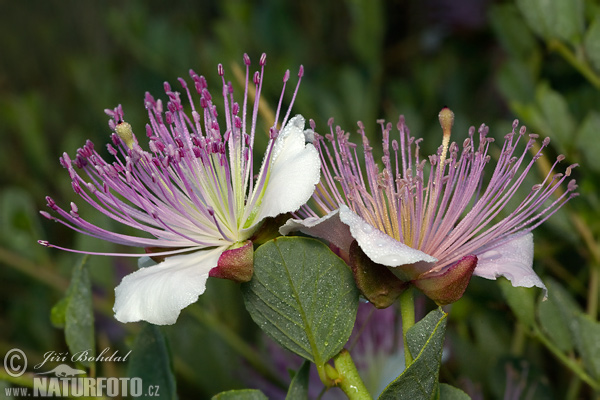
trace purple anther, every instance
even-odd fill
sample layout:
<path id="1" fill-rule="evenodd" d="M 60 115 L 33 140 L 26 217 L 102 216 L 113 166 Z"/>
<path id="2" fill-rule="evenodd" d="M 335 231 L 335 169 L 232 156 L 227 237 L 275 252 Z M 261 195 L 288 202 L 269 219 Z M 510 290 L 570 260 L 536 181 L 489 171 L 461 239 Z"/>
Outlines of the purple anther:
<path id="1" fill-rule="evenodd" d="M 57 210 L 58 208 L 55 202 L 50 196 L 46 196 L 47 206 L 53 210 Z"/>

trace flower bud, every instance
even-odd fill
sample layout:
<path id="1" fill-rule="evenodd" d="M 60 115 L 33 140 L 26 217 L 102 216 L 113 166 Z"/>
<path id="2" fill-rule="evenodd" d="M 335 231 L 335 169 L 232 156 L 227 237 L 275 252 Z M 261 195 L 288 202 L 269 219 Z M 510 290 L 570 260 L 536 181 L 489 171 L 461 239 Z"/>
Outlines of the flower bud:
<path id="1" fill-rule="evenodd" d="M 356 240 L 350 246 L 349 254 L 350 264 L 355 280 L 356 284 L 362 295 L 377 308 L 386 308 L 393 304 L 400 294 L 408 287 L 409 283 L 400 280 L 384 265 L 375 263 L 362 251 Z"/>
<path id="2" fill-rule="evenodd" d="M 453 264 L 442 272 L 436 275 L 425 277 L 421 279 L 414 280 L 411 282 L 426 295 L 433 300 L 439 305 L 446 305 L 454 302 L 458 300 L 463 296 L 477 263 L 477 257 L 473 255 L 467 255 L 459 261 Z"/>
<path id="3" fill-rule="evenodd" d="M 212 277 L 231 280 L 237 282 L 247 282 L 251 280 L 253 273 L 253 262 L 254 250 L 252 241 L 248 240 L 247 241 L 238 243 L 231 248 L 222 253 L 219 259 L 216 267 L 210 270 L 209 276 Z"/>

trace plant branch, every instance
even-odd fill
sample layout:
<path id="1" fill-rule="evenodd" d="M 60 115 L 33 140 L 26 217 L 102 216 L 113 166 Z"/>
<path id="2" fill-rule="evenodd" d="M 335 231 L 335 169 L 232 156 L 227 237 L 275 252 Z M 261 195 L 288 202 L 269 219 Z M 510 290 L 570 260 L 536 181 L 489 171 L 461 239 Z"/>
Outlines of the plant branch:
<path id="1" fill-rule="evenodd" d="M 593 70 L 588 63 L 577 58 L 573 51 L 566 45 L 559 40 L 555 39 L 550 39 L 547 44 L 549 51 L 555 51 L 561 55 L 568 63 L 585 77 L 596 89 L 600 90 L 600 78 Z"/>
<path id="2" fill-rule="evenodd" d="M 595 381 L 593 378 L 588 375 L 578 363 L 568 357 L 549 340 L 541 331 L 537 326 L 533 326 L 533 335 L 549 350 L 552 352 L 554 356 L 572 371 L 582 380 L 592 387 L 596 391 L 600 390 L 600 382 Z"/>
<path id="3" fill-rule="evenodd" d="M 414 289 L 411 287 L 406 290 L 400 295 L 400 309 L 402 321 L 402 330 L 403 340 L 405 359 L 405 366 L 407 369 L 412 362 L 413 362 L 413 358 L 408 347 L 407 338 L 407 332 L 415 323 Z"/>
<path id="4" fill-rule="evenodd" d="M 358 372 L 349 352 L 345 349 L 343 349 L 338 355 L 334 357 L 334 364 L 338 374 L 337 385 L 347 396 L 351 400 L 373 400 L 362 380 Z"/>

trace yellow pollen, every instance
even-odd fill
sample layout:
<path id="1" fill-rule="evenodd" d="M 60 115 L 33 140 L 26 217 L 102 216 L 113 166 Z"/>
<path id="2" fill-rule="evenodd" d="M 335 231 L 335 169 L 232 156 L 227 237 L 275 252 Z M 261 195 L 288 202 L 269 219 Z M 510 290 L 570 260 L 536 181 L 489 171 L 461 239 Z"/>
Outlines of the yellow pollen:
<path id="1" fill-rule="evenodd" d="M 443 140 L 442 144 L 443 148 L 442 154 L 439 163 L 441 169 L 443 168 L 443 164 L 446 158 L 446 155 L 450 141 L 451 131 L 454 121 L 454 114 L 448 107 L 444 107 L 440 112 L 438 116 L 440 124 L 442 128 L 443 132 Z"/>
<path id="2" fill-rule="evenodd" d="M 115 130 L 120 139 L 124 141 L 128 148 L 132 149 L 134 142 L 134 138 L 132 128 L 130 124 L 126 122 L 120 122 L 115 128 Z"/>

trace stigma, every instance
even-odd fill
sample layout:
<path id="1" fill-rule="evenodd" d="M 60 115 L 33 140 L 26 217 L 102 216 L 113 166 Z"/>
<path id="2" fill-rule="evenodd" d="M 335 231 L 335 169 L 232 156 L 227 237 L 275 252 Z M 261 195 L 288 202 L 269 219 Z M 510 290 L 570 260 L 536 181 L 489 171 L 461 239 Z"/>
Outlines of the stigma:
<path id="1" fill-rule="evenodd" d="M 132 128 L 129 123 L 123 121 L 116 125 L 115 130 L 120 139 L 124 142 L 129 149 L 133 148 L 134 141 L 134 137 Z"/>
<path id="2" fill-rule="evenodd" d="M 442 144 L 443 148 L 442 153 L 439 164 L 440 169 L 442 168 L 445 160 L 450 141 L 451 131 L 454 121 L 454 113 L 447 107 L 443 107 L 438 116 L 440 124 L 442 128 L 443 134 L 443 140 Z"/>

